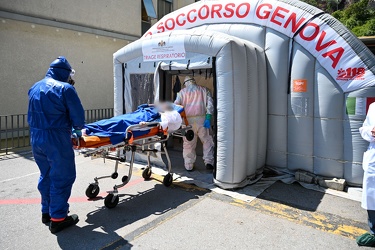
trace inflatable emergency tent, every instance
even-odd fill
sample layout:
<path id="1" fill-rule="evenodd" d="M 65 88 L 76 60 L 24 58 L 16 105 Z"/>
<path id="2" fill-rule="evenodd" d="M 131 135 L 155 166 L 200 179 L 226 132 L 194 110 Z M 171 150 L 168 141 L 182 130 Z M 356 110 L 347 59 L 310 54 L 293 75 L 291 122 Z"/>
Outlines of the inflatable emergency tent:
<path id="1" fill-rule="evenodd" d="M 138 92 L 148 92 L 151 99 L 173 100 L 169 90 L 173 87 L 166 77 L 169 73 L 182 73 L 197 74 L 202 71 L 213 75 L 216 110 L 216 169 L 215 184 L 225 188 L 236 188 L 250 183 L 261 173 L 265 165 L 286 169 L 290 171 L 303 170 L 321 176 L 343 178 L 351 185 L 361 185 L 363 172 L 361 162 L 367 143 L 361 139 L 358 130 L 362 123 L 369 105 L 375 98 L 375 57 L 355 36 L 333 17 L 314 7 L 299 1 L 249 0 L 216 0 L 198 2 L 171 13 L 160 20 L 140 39 L 114 53 L 114 101 L 115 115 L 132 111 L 136 105 Z"/>

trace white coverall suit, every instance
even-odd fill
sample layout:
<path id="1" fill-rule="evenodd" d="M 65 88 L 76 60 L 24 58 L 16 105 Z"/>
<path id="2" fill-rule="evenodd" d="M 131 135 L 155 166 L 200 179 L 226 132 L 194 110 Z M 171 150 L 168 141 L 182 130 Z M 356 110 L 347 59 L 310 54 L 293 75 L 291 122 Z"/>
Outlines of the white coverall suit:
<path id="1" fill-rule="evenodd" d="M 363 180 L 362 203 L 362 207 L 367 210 L 369 219 L 369 223 L 370 231 L 373 235 L 375 232 L 375 132 L 372 132 L 375 127 L 375 103 L 372 103 L 369 108 L 366 118 L 362 126 L 359 130 L 362 137 L 364 139 L 370 143 L 367 150 L 363 156 L 363 163 L 364 175 Z"/>
<path id="2" fill-rule="evenodd" d="M 212 136 L 209 133 L 209 129 L 204 127 L 204 124 L 206 119 L 206 115 L 212 115 L 214 111 L 213 100 L 211 95 L 208 89 L 196 84 L 194 79 L 190 77 L 186 77 L 184 82 L 185 86 L 177 95 L 177 97 L 174 103 L 179 105 L 183 105 L 190 126 L 191 125 L 195 135 L 193 140 L 189 141 L 185 138 L 183 138 L 183 156 L 185 164 L 185 168 L 188 170 L 192 170 L 196 159 L 196 152 L 197 136 L 199 137 L 203 145 L 203 159 L 206 166 L 207 164 L 214 165 L 214 144 Z"/>

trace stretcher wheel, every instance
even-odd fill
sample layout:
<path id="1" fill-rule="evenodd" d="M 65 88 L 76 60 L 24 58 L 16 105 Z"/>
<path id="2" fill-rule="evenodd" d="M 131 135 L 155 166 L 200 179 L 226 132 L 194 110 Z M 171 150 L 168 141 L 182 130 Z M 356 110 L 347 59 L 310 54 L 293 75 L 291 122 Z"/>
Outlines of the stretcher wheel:
<path id="1" fill-rule="evenodd" d="M 105 206 L 110 209 L 116 207 L 119 201 L 119 197 L 118 195 L 108 194 L 105 199 L 104 202 Z"/>
<path id="2" fill-rule="evenodd" d="M 192 130 L 188 130 L 187 132 L 186 130 L 185 136 L 188 141 L 192 141 L 194 138 L 194 132 Z"/>
<path id="3" fill-rule="evenodd" d="M 127 182 L 128 178 L 128 176 L 124 175 L 122 178 L 122 182 L 124 183 Z"/>
<path id="4" fill-rule="evenodd" d="M 151 176 L 152 172 L 150 167 L 148 167 L 144 169 L 142 173 L 142 177 L 146 180 L 149 180 Z"/>
<path id="5" fill-rule="evenodd" d="M 91 199 L 97 197 L 98 193 L 99 195 L 100 190 L 99 186 L 95 184 L 90 184 L 87 188 L 85 194 L 86 192 L 86 196 Z"/>
<path id="6" fill-rule="evenodd" d="M 168 173 L 168 174 L 164 176 L 163 180 L 163 184 L 167 187 L 169 187 L 172 183 L 173 182 L 173 178 L 172 174 Z"/>
<path id="7" fill-rule="evenodd" d="M 115 173 L 112 173 L 111 177 L 112 179 L 116 179 L 118 177 L 118 173 L 117 172 L 113 172 Z"/>

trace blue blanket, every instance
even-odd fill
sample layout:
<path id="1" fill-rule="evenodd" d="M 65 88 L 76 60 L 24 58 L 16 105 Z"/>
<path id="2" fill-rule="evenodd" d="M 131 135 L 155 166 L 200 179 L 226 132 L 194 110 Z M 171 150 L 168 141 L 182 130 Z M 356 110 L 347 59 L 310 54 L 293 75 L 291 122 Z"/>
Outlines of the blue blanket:
<path id="1" fill-rule="evenodd" d="M 160 122 L 160 115 L 158 111 L 155 107 L 144 104 L 139 106 L 137 110 L 131 113 L 118 116 L 108 119 L 101 120 L 96 122 L 84 125 L 84 127 L 86 130 L 86 134 L 92 136 L 105 137 L 109 137 L 112 144 L 117 144 L 124 141 L 126 135 L 125 134 L 126 129 L 131 125 L 139 124 L 141 122 Z M 135 134 L 133 133 L 134 136 L 141 136 L 146 134 L 150 131 L 148 130 L 144 131 L 137 131 Z"/>

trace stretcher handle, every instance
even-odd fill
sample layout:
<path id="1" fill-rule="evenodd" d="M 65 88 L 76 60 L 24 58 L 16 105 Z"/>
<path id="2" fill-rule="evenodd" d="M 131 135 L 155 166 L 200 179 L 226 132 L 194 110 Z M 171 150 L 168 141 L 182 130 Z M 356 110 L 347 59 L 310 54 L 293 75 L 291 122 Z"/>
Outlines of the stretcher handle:
<path id="1" fill-rule="evenodd" d="M 75 141 L 77 145 L 73 145 L 76 146 L 78 149 L 80 146 L 80 138 L 76 135 L 78 134 L 71 134 L 71 138 Z"/>

